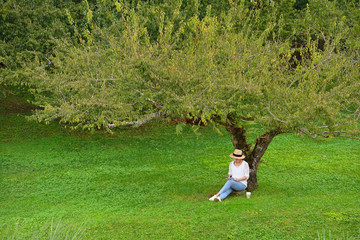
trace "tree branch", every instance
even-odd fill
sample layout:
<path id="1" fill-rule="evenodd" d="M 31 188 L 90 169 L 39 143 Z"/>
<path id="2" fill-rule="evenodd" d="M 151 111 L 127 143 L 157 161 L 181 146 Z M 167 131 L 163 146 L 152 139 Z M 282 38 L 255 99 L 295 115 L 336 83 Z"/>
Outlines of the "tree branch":
<path id="1" fill-rule="evenodd" d="M 121 126 L 129 126 L 138 127 L 159 117 L 160 117 L 160 113 L 158 112 L 154 113 L 152 113 L 147 115 L 142 119 L 140 119 L 136 121 L 127 122 L 123 122 L 123 123 L 118 125 L 114 124 L 108 124 L 108 126 L 110 129 Z"/>
<path id="2" fill-rule="evenodd" d="M 149 98 L 146 98 L 146 102 L 147 101 L 153 104 L 157 109 L 161 110 L 163 108 L 163 104 L 156 102 L 156 101 Z M 137 92 L 140 93 L 141 96 L 145 95 L 139 90 L 137 89 L 133 89 Z M 139 103 L 137 102 L 129 105 L 133 106 L 135 105 Z"/>
<path id="3" fill-rule="evenodd" d="M 151 103 L 158 109 L 162 109 L 163 107 L 163 105 L 149 98 L 148 98 L 145 100 Z"/>
<path id="4" fill-rule="evenodd" d="M 269 101 L 269 106 L 267 108 L 268 111 L 274 119 L 275 119 L 279 122 L 284 123 L 282 124 L 286 124 L 286 122 L 280 119 L 273 114 L 270 110 L 270 103 Z"/>
<path id="5" fill-rule="evenodd" d="M 360 106 L 355 110 L 354 115 L 354 120 L 355 118 L 356 117 L 356 121 L 358 121 L 360 117 L 360 113 L 359 109 L 360 111 Z M 356 116 L 357 115 L 357 118 Z"/>

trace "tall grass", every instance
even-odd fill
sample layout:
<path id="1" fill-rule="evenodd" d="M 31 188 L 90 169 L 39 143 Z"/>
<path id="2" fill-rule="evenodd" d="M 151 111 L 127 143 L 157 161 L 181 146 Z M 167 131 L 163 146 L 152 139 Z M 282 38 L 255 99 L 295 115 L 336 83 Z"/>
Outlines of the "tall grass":
<path id="1" fill-rule="evenodd" d="M 62 222 L 62 220 L 60 219 L 56 221 L 53 218 L 50 223 L 45 223 L 42 227 L 38 228 L 26 229 L 26 223 L 20 220 L 16 220 L 15 226 L 11 226 L 7 224 L 1 229 L 2 235 L 0 235 L 1 239 L 12 240 L 24 239 L 35 240 L 40 240 L 44 239 L 53 240 L 70 240 L 83 239 L 85 238 L 85 234 L 83 226 L 79 226 L 75 229 L 71 228 Z"/>
<path id="2" fill-rule="evenodd" d="M 341 237 L 335 237 L 335 239 L 332 235 L 331 230 L 327 231 L 326 230 L 322 230 L 321 234 L 319 231 L 318 236 L 315 240 L 330 240 L 334 239 L 341 240 L 355 240 L 360 239 L 360 235 L 356 236 L 349 236 L 349 235 L 348 231 L 346 234 L 344 231 Z"/>

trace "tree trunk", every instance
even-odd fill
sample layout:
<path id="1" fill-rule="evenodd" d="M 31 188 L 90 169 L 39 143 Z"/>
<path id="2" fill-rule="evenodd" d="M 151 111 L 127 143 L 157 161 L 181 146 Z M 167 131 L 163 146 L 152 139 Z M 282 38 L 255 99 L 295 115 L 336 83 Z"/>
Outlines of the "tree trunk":
<path id="1" fill-rule="evenodd" d="M 250 175 L 248 181 L 248 185 L 247 187 L 248 191 L 253 191 L 257 186 L 257 169 L 262 157 L 267 149 L 273 138 L 277 135 L 281 133 L 278 129 L 274 129 L 270 131 L 265 133 L 257 138 L 255 146 L 250 155 L 248 161 L 250 169 Z"/>
<path id="2" fill-rule="evenodd" d="M 230 135 L 233 145 L 235 149 L 240 149 L 244 152 L 245 152 L 247 156 L 249 155 L 251 146 L 247 143 L 245 134 L 246 132 L 245 128 L 242 127 L 242 128 L 231 126 L 233 125 L 226 125 L 226 128 Z"/>
<path id="3" fill-rule="evenodd" d="M 281 133 L 278 129 L 275 129 L 265 133 L 257 138 L 254 148 L 251 151 L 251 145 L 247 143 L 245 134 L 246 132 L 245 128 L 241 128 L 227 125 L 226 128 L 230 134 L 231 138 L 234 148 L 242 150 L 246 155 L 245 161 L 249 164 L 250 172 L 250 177 L 249 175 L 247 190 L 252 192 L 257 186 L 257 172 L 258 166 L 261 160 L 261 158 L 264 154 L 267 148 L 275 136 Z"/>

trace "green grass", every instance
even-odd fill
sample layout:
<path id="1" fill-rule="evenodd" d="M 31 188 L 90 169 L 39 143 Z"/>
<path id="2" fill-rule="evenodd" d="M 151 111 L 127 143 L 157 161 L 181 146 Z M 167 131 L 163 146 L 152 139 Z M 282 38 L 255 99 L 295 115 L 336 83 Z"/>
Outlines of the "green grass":
<path id="1" fill-rule="evenodd" d="M 175 126 L 156 122 L 141 128 L 119 131 L 112 135 L 99 132 L 92 135 L 68 130 L 55 124 L 45 125 L 27 121 L 23 116 L 4 110 L 0 117 L 0 236 L 4 239 L 29 239 L 38 235 L 42 239 L 63 239 L 66 234 L 74 234 L 81 229 L 84 239 L 314 239 L 322 235 L 324 240 L 330 231 L 332 239 L 359 239 L 360 233 L 360 141 L 339 138 L 316 142 L 290 134 L 279 135 L 272 142 L 263 158 L 258 171 L 259 186 L 250 199 L 243 196 L 231 196 L 221 203 L 209 202 L 207 197 L 222 188 L 230 159 L 228 155 L 233 149 L 230 139 L 226 132 L 221 136 L 210 128 L 200 128 L 198 137 L 187 126 L 179 137 L 175 132 Z M 57 238 L 49 238 L 53 232 L 49 223 L 60 221 L 64 234 Z"/>

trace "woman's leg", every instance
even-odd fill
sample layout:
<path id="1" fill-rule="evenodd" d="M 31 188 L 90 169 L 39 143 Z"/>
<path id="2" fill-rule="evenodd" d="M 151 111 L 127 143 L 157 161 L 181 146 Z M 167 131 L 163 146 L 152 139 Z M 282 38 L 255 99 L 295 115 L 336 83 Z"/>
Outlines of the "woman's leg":
<path id="1" fill-rule="evenodd" d="M 226 198 L 233 190 L 231 188 L 231 182 L 233 182 L 232 180 L 228 180 L 223 187 L 219 192 L 218 194 L 222 200 L 223 199 Z"/>
<path id="2" fill-rule="evenodd" d="M 246 187 L 243 183 L 239 182 L 233 182 L 231 186 L 232 189 L 236 191 L 241 191 L 246 189 Z"/>
<path id="3" fill-rule="evenodd" d="M 219 192 L 218 194 L 222 200 L 223 199 L 226 198 L 233 190 L 238 191 L 244 190 L 246 187 L 243 183 L 234 181 L 232 180 L 228 180 L 223 187 Z"/>

